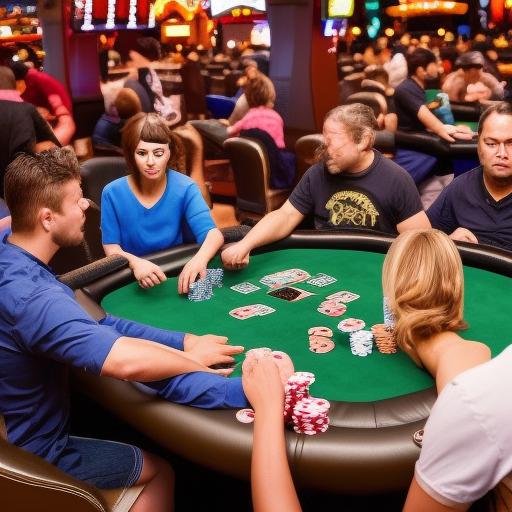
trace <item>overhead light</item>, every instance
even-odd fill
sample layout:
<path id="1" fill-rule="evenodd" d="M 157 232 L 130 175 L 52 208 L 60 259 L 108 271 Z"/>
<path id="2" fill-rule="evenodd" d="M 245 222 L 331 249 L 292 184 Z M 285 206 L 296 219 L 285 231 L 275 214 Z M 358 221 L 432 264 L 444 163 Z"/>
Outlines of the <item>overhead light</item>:
<path id="1" fill-rule="evenodd" d="M 449 1 L 435 0 L 433 1 L 421 1 L 406 3 L 402 3 L 397 6 L 393 6 L 386 8 L 386 14 L 392 17 L 409 17 L 435 15 L 458 15 L 465 14 L 468 9 L 468 4 L 459 2 Z"/>

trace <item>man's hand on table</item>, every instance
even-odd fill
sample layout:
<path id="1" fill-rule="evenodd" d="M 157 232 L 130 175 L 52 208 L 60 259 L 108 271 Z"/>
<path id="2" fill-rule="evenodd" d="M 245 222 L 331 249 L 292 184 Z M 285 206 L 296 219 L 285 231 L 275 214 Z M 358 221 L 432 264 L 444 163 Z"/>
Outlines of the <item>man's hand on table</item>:
<path id="1" fill-rule="evenodd" d="M 220 336 L 210 334 L 199 336 L 191 334 L 186 334 L 184 340 L 184 349 L 185 355 L 198 362 L 208 367 L 220 364 L 229 364 L 235 362 L 232 356 L 244 352 L 244 347 L 240 346 L 233 346 L 228 344 L 228 337 Z M 233 372 L 233 368 L 217 369 L 216 372 L 227 376 Z"/>

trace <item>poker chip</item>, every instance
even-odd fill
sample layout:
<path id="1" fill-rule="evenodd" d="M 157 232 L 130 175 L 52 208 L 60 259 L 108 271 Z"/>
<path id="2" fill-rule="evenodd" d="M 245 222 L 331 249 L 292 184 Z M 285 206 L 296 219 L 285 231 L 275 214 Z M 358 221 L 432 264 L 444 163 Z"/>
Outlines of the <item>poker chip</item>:
<path id="1" fill-rule="evenodd" d="M 414 433 L 412 437 L 414 442 L 421 448 L 422 446 L 423 437 L 424 433 L 424 429 L 420 429 Z"/>
<path id="2" fill-rule="evenodd" d="M 371 329 L 374 336 L 375 346 L 376 344 L 378 351 L 384 354 L 393 354 L 397 352 L 397 348 L 394 336 L 393 330 L 388 327 L 384 324 L 374 324 Z"/>
<path id="3" fill-rule="evenodd" d="M 311 327 L 308 331 L 309 336 L 315 335 L 327 337 L 329 338 L 333 336 L 333 332 L 330 328 L 322 326 L 317 326 L 319 327 Z"/>
<path id="4" fill-rule="evenodd" d="M 292 422 L 293 410 L 296 403 L 302 399 L 309 397 L 309 387 L 315 380 L 314 374 L 307 372 L 295 372 L 288 380 L 285 386 L 285 401 L 284 414 L 285 422 L 288 423 Z"/>
<path id="5" fill-rule="evenodd" d="M 310 350 L 315 353 L 321 354 L 329 352 L 335 348 L 334 342 L 330 339 L 324 336 L 312 335 L 309 339 Z"/>
<path id="6" fill-rule="evenodd" d="M 252 423 L 254 420 L 254 410 L 249 408 L 245 408 L 247 409 L 242 409 L 236 412 L 236 419 L 242 423 Z"/>
<path id="7" fill-rule="evenodd" d="M 350 331 L 349 340 L 351 351 L 353 355 L 362 356 L 366 356 L 372 353 L 373 343 L 373 334 L 371 331 L 363 330 L 351 332 Z"/>
<path id="8" fill-rule="evenodd" d="M 207 279 L 209 279 L 212 285 L 212 286 L 219 287 L 219 288 L 223 286 L 223 280 L 224 270 L 221 268 L 217 268 L 213 269 L 207 269 Z"/>
<path id="9" fill-rule="evenodd" d="M 302 399 L 295 404 L 292 418 L 294 431 L 301 434 L 312 435 L 325 432 L 328 428 L 330 421 L 328 415 L 330 408 L 330 402 L 324 399 L 312 397 Z"/>
<path id="10" fill-rule="evenodd" d="M 388 299 L 387 297 L 384 297 L 383 300 L 384 323 L 388 329 L 393 329 L 394 327 L 394 323 L 392 314 L 389 308 Z"/>
<path id="11" fill-rule="evenodd" d="M 366 325 L 364 321 L 360 319 L 348 318 L 341 321 L 338 325 L 338 329 L 343 332 L 348 332 L 348 333 L 357 331 L 363 329 Z"/>

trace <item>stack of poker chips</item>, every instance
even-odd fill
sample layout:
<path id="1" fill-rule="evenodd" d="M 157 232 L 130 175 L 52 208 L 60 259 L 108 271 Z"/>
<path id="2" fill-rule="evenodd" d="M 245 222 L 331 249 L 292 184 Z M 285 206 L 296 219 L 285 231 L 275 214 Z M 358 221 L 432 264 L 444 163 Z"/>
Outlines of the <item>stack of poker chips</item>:
<path id="1" fill-rule="evenodd" d="M 207 269 L 207 277 L 210 281 L 213 287 L 216 287 L 221 288 L 223 285 L 222 281 L 223 279 L 224 270 L 221 268 L 217 268 L 213 269 Z"/>
<path id="2" fill-rule="evenodd" d="M 330 407 L 330 403 L 324 399 L 311 397 L 307 398 L 304 398 L 295 405 L 292 418 L 294 431 L 301 434 L 312 435 L 325 432 L 328 428 L 330 420 L 329 419 L 328 414 Z"/>
<path id="3" fill-rule="evenodd" d="M 189 286 L 188 299 L 192 301 L 198 301 L 207 300 L 211 298 L 213 294 L 213 286 L 222 287 L 223 269 L 207 269 L 207 277 L 204 279 L 199 279 Z"/>
<path id="4" fill-rule="evenodd" d="M 375 343 L 380 353 L 387 354 L 393 354 L 397 352 L 397 348 L 394 336 L 393 330 L 386 326 L 386 324 L 377 324 L 372 326 L 372 332 L 374 336 Z"/>
<path id="5" fill-rule="evenodd" d="M 309 372 L 295 372 L 288 380 L 285 389 L 285 403 L 284 418 L 286 423 L 292 423 L 295 432 L 311 435 L 326 431 L 328 427 L 329 423 L 328 413 L 330 408 L 330 404 L 327 400 L 318 398 L 311 397 L 309 393 L 309 385 L 315 381 L 314 375 Z"/>
<path id="6" fill-rule="evenodd" d="M 315 378 L 313 374 L 309 372 L 295 372 L 288 380 L 285 389 L 285 405 L 284 414 L 286 423 L 292 422 L 293 412 L 295 404 L 304 398 L 309 398 L 309 385 L 315 381 Z"/>
<path id="7" fill-rule="evenodd" d="M 392 331 L 394 328 L 394 323 L 392 314 L 390 310 L 387 297 L 384 297 L 383 300 L 384 323 L 388 329 Z"/>
<path id="8" fill-rule="evenodd" d="M 366 356 L 372 353 L 373 343 L 373 338 L 374 336 L 372 332 L 367 330 L 360 330 L 358 331 L 350 332 L 349 336 L 349 340 L 351 351 L 353 355 L 362 356 Z"/>

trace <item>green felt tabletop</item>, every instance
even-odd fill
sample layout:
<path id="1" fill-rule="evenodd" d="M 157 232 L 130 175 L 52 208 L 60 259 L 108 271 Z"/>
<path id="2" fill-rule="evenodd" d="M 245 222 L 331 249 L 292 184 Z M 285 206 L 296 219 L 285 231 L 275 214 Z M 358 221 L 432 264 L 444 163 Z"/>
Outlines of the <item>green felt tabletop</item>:
<path id="1" fill-rule="evenodd" d="M 266 347 L 287 352 L 292 357 L 297 371 L 310 371 L 317 379 L 310 389 L 312 395 L 332 400 L 364 402 L 383 399 L 410 393 L 433 386 L 433 379 L 421 370 L 402 351 L 395 354 L 380 354 L 374 346 L 373 353 L 365 357 L 351 355 L 348 339 L 349 335 L 338 330 L 337 325 L 344 318 L 352 317 L 364 320 L 367 330 L 374 324 L 383 322 L 381 272 L 384 255 L 369 252 L 329 249 L 288 249 L 252 256 L 248 267 L 241 271 L 224 271 L 223 288 L 214 288 L 212 299 L 199 302 L 188 301 L 187 296 L 177 294 L 177 278 L 170 278 L 159 286 L 144 291 L 135 283 L 114 291 L 104 298 L 102 305 L 107 312 L 158 327 L 198 334 L 210 333 L 228 336 L 230 344 L 242 345 L 246 348 Z M 489 345 L 494 355 L 502 351 L 512 340 L 512 320 L 508 305 L 512 303 L 512 286 L 508 278 L 490 272 L 465 267 L 465 317 L 471 327 L 462 334 L 465 338 L 479 340 Z M 295 302 L 291 302 L 267 295 L 268 287 L 260 283 L 260 279 L 269 274 L 295 268 L 301 269 L 313 276 L 323 272 L 337 279 L 335 283 L 320 288 L 303 282 L 290 285 L 315 294 Z M 326 296 L 343 289 L 357 294 L 361 297 L 347 304 L 347 311 L 341 317 L 330 317 L 316 311 Z M 326 354 L 317 354 L 310 351 L 308 329 L 315 326 L 326 326 L 334 331 L 335 349 Z M 228 315 L 232 309 L 253 304 L 263 304 L 276 309 L 274 313 L 240 320 Z M 261 288 L 247 295 L 234 291 L 229 287 L 247 281 Z M 234 376 L 241 376 L 241 362 L 244 356 L 240 354 Z M 220 258 L 216 258 L 210 262 L 209 268 L 221 268 Z"/>

